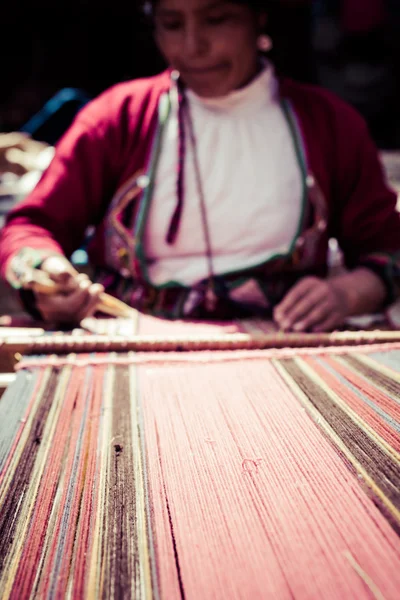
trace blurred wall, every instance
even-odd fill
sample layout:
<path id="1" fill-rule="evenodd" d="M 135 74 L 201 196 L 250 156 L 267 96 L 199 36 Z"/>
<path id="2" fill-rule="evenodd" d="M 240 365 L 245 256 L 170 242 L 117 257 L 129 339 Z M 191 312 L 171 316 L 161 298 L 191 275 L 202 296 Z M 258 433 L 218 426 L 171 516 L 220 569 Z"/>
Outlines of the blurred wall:
<path id="1" fill-rule="evenodd" d="M 138 2 L 118 0 L 105 3 L 93 0 L 65 1 L 38 0 L 34 3 L 23 0 L 2 0 L 0 54 L 3 58 L 0 73 L 0 131 L 19 129 L 56 91 L 64 87 L 81 87 L 93 97 L 117 81 L 153 74 L 161 70 L 163 65 L 151 39 L 149 29 L 145 25 Z M 274 55 L 279 71 L 302 81 L 322 84 L 352 103 L 367 119 L 379 146 L 390 148 L 400 147 L 400 0 L 269 0 L 270 30 L 275 44 Z"/>

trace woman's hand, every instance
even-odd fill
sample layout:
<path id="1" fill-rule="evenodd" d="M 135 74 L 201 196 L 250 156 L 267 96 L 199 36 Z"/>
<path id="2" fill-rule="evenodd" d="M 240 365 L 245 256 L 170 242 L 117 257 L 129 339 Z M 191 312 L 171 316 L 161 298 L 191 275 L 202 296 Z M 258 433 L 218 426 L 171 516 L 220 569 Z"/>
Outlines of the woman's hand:
<path id="1" fill-rule="evenodd" d="M 94 313 L 99 300 L 99 296 L 104 290 L 101 285 L 91 283 L 88 277 L 84 274 L 78 274 L 68 260 L 61 255 L 47 258 L 41 266 L 41 270 L 48 274 L 51 279 L 57 284 L 58 289 L 57 293 L 53 294 L 35 293 L 37 307 L 45 321 L 54 324 L 79 324 L 82 319 L 89 316 Z"/>
<path id="2" fill-rule="evenodd" d="M 37 169 L 36 161 L 38 156 L 44 149 L 48 148 L 48 145 L 32 139 L 24 133 L 15 132 L 0 134 L 0 175 L 3 173 L 13 173 L 19 177 L 30 171 Z"/>
<path id="3" fill-rule="evenodd" d="M 282 330 L 300 332 L 310 331 L 319 332 L 331 330 L 343 324 L 349 313 L 349 308 L 346 301 L 346 297 L 328 280 L 322 280 L 315 277 L 306 277 L 293 287 L 274 311 L 274 319 Z"/>
<path id="4" fill-rule="evenodd" d="M 316 277 L 306 277 L 296 284 L 288 293 L 280 304 L 275 308 L 274 319 L 283 331 L 304 332 L 308 331 L 317 332 L 331 331 L 343 325 L 348 317 L 373 312 L 380 309 L 385 299 L 386 289 L 381 279 L 371 271 L 365 268 L 360 268 L 352 272 L 331 279 L 323 280 Z"/>

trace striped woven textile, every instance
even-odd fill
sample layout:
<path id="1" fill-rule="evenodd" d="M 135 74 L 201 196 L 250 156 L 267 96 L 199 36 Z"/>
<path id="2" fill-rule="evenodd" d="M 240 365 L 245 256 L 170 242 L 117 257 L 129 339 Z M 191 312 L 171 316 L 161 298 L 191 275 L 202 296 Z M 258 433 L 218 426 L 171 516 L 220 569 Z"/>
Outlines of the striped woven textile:
<path id="1" fill-rule="evenodd" d="M 399 599 L 400 583 L 400 345 L 304 350 L 164 354 L 94 355 L 25 359 L 14 383 L 0 400 L 0 598 L 5 599 L 79 598 L 242 599 Z"/>

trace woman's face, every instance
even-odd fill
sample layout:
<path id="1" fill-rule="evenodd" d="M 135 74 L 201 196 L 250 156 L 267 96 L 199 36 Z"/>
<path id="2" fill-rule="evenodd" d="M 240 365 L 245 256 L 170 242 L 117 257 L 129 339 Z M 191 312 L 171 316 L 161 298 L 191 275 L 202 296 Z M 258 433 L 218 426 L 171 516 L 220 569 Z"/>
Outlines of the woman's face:
<path id="1" fill-rule="evenodd" d="M 200 96 L 207 97 L 216 97 L 225 95 L 249 82 L 256 73 L 257 67 L 257 39 L 262 23 L 262 18 L 246 5 L 238 4 L 224 0 L 158 0 L 155 9 L 155 24 L 156 40 L 162 53 L 171 67 L 179 71 L 187 86 Z"/>

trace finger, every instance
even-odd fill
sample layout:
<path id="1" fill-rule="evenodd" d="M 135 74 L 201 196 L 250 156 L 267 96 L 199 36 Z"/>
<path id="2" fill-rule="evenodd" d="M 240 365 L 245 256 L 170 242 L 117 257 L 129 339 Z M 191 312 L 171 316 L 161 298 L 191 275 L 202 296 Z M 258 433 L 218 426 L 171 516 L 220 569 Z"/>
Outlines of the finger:
<path id="1" fill-rule="evenodd" d="M 339 314 L 333 314 L 335 315 L 330 314 L 327 318 L 323 320 L 312 328 L 313 333 L 319 333 L 332 331 L 343 325 L 344 321 Z"/>
<path id="2" fill-rule="evenodd" d="M 76 276 L 72 275 L 67 280 L 65 284 L 58 284 L 58 288 L 64 295 L 66 294 L 68 295 L 78 289 L 88 289 L 91 283 L 87 275 L 82 273 Z M 83 288 L 81 286 L 82 283 L 86 283 Z"/>
<path id="3" fill-rule="evenodd" d="M 50 296 L 45 294 L 36 294 L 37 306 L 41 313 L 45 316 L 46 320 L 60 320 L 60 322 L 67 322 L 70 320 L 76 323 L 77 316 L 86 304 L 90 295 L 89 289 L 91 285 L 89 281 L 81 281 L 76 289 L 68 293 L 58 293 Z"/>
<path id="4" fill-rule="evenodd" d="M 99 297 L 100 295 L 100 294 L 104 293 L 104 286 L 100 284 L 96 283 L 95 284 L 91 284 L 90 291 L 91 295 L 94 296 Z"/>
<path id="5" fill-rule="evenodd" d="M 278 321 L 282 319 L 286 313 L 290 311 L 292 307 L 300 301 L 302 297 L 306 295 L 310 290 L 314 289 L 315 285 L 321 281 L 319 279 L 312 277 L 306 277 L 292 287 L 286 295 L 280 304 L 275 308 L 274 315 Z"/>
<path id="6" fill-rule="evenodd" d="M 89 297 L 86 304 L 82 308 L 78 315 L 79 322 L 88 317 L 93 315 L 97 310 L 97 306 L 98 308 L 100 294 L 104 292 L 103 286 L 99 284 L 92 284 L 89 289 Z"/>
<path id="7" fill-rule="evenodd" d="M 99 296 L 104 290 L 103 286 L 96 284 L 92 284 L 87 279 L 80 282 L 79 289 L 67 295 L 57 294 L 51 297 L 44 295 L 38 294 L 37 305 L 45 320 L 52 323 L 65 324 L 78 324 L 82 319 L 95 312 L 99 301 Z"/>
<path id="8" fill-rule="evenodd" d="M 0 135 L 0 150 L 6 149 L 14 147 L 22 147 L 26 141 L 29 139 L 27 135 L 23 133 L 17 132 L 13 132 Z"/>
<path id="9" fill-rule="evenodd" d="M 38 141 L 28 137 L 24 141 L 21 145 L 23 150 L 30 154 L 36 158 L 39 154 L 48 148 L 50 148 L 48 144 L 42 142 L 38 142 Z"/>
<path id="10" fill-rule="evenodd" d="M 81 282 L 86 281 L 90 286 L 90 282 L 87 276 L 82 274 L 76 277 L 70 275 L 68 279 L 67 278 L 61 282 L 56 282 L 56 295 L 60 295 L 64 297 L 64 299 L 74 292 L 80 288 Z M 54 292 L 53 294 L 46 294 L 53 297 L 55 296 Z"/>
<path id="11" fill-rule="evenodd" d="M 64 302 L 70 312 L 79 313 L 81 309 L 87 302 L 90 297 L 90 292 L 91 282 L 87 279 L 77 280 L 77 277 L 74 281 L 77 285 L 76 289 L 67 294 L 63 296 Z"/>
<path id="12" fill-rule="evenodd" d="M 0 156 L 0 173 L 11 173 L 19 177 L 20 177 L 27 173 L 27 170 L 25 166 L 17 162 L 11 162 L 8 158 L 8 152 L 7 150 L 6 155 Z"/>
<path id="13" fill-rule="evenodd" d="M 41 265 L 41 269 L 47 273 L 54 281 L 61 283 L 66 280 L 72 275 L 76 276 L 76 271 L 68 260 L 64 256 L 60 255 L 53 255 L 45 259 Z"/>
<path id="14" fill-rule="evenodd" d="M 15 146 L 5 151 L 5 159 L 7 163 L 11 166 L 18 166 L 22 168 L 26 171 L 31 171 L 36 169 L 35 159 L 29 154 Z"/>
<path id="15" fill-rule="evenodd" d="M 316 304 L 323 299 L 324 293 L 319 279 L 308 278 L 303 282 L 290 291 L 281 304 L 274 310 L 274 317 L 277 323 L 284 329 L 290 327 L 301 315 L 306 313 Z"/>
<path id="16" fill-rule="evenodd" d="M 41 267 L 57 285 L 60 292 L 64 293 L 68 293 L 78 288 L 81 281 L 89 281 L 87 274 L 78 274 L 70 262 L 63 256 L 58 255 L 56 256 L 51 256 L 44 261 Z"/>
<path id="17" fill-rule="evenodd" d="M 324 301 L 325 297 L 325 292 L 322 286 L 317 286 L 316 288 L 310 291 L 296 304 L 282 317 L 280 324 L 283 330 L 290 329 L 296 323 L 303 320 L 310 312 Z"/>
<path id="18" fill-rule="evenodd" d="M 296 322 L 291 326 L 292 330 L 296 332 L 304 332 L 309 330 L 323 321 L 329 317 L 331 313 L 332 309 L 332 305 L 328 302 L 323 304 L 319 304 L 312 309 L 307 315 L 300 320 Z"/>

